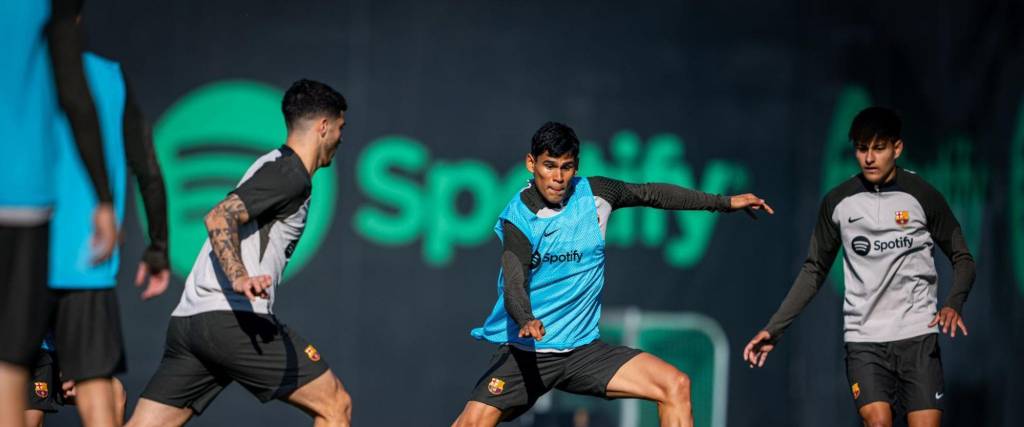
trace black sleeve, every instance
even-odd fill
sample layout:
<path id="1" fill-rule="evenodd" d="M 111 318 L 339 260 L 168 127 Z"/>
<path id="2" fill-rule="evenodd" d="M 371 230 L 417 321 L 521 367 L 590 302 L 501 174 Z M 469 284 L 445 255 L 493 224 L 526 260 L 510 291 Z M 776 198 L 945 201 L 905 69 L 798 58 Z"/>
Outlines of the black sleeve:
<path id="1" fill-rule="evenodd" d="M 531 245 L 527 237 L 514 225 L 507 221 L 503 221 L 503 250 L 501 260 L 504 283 L 503 299 L 505 308 L 508 313 L 521 327 L 534 318 L 528 293 L 528 279 L 525 274 L 530 270 Z"/>
<path id="2" fill-rule="evenodd" d="M 945 199 L 939 192 L 930 186 L 924 185 L 922 179 L 921 188 L 914 192 L 925 211 L 928 230 L 936 244 L 951 261 L 953 269 L 953 285 L 945 302 L 945 306 L 954 309 L 958 314 L 962 314 L 963 306 L 974 283 L 976 272 L 976 267 L 974 259 L 967 245 L 960 225 Z"/>
<path id="3" fill-rule="evenodd" d="M 149 244 L 144 253 L 142 259 L 151 269 L 160 270 L 168 268 L 168 241 L 166 195 L 165 186 L 152 142 L 151 130 L 135 101 L 127 76 L 125 76 L 126 98 L 123 126 L 125 153 L 129 166 L 136 179 L 145 209 L 148 228 Z"/>
<path id="4" fill-rule="evenodd" d="M 85 78 L 81 53 L 81 40 L 75 20 L 78 13 L 75 1 L 61 0 L 53 0 L 51 18 L 46 30 L 51 61 L 60 105 L 67 115 L 80 156 L 93 184 L 99 201 L 106 203 L 112 203 L 112 196 L 106 171 L 98 118 L 93 100 Z"/>
<path id="5" fill-rule="evenodd" d="M 236 194 L 242 201 L 252 221 L 258 217 L 271 216 L 277 218 L 286 217 L 297 211 L 309 196 L 311 187 L 308 180 L 299 177 L 300 172 L 305 175 L 305 171 L 297 171 L 293 168 L 302 167 L 296 158 L 281 157 L 274 161 L 267 162 L 258 169 L 251 177 L 229 193 Z"/>
<path id="6" fill-rule="evenodd" d="M 615 209 L 629 207 L 642 206 L 674 210 L 704 210 L 722 212 L 730 211 L 730 201 L 728 196 L 714 195 L 686 188 L 671 184 L 657 183 L 634 184 L 600 176 L 588 177 L 595 196 L 606 200 Z"/>
<path id="7" fill-rule="evenodd" d="M 818 218 L 809 245 L 809 252 L 802 268 L 781 305 L 764 328 L 771 336 L 773 342 L 778 340 L 785 330 L 813 298 L 820 289 L 822 284 L 826 279 L 833 262 L 841 245 L 841 241 L 838 226 L 832 222 L 831 216 L 836 204 L 827 197 L 823 201 L 819 210 Z"/>

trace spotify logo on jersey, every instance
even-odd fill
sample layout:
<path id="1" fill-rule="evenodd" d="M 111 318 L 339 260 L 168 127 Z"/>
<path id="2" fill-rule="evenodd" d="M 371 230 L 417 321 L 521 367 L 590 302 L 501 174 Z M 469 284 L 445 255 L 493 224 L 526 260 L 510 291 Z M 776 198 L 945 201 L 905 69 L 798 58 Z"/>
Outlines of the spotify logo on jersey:
<path id="1" fill-rule="evenodd" d="M 858 255 L 863 256 L 867 255 L 870 251 L 871 247 L 871 241 L 867 238 L 863 236 L 857 236 L 852 240 L 851 245 L 852 250 Z"/>
<path id="2" fill-rule="evenodd" d="M 185 94 L 166 111 L 154 127 L 154 143 L 157 157 L 161 165 L 166 184 L 171 266 L 175 274 L 186 277 L 207 236 L 203 220 L 206 213 L 235 187 L 251 164 L 260 156 L 282 145 L 286 136 L 286 129 L 280 107 L 283 91 L 260 82 L 241 80 L 230 80 L 211 83 Z M 336 173 L 332 167 L 317 172 L 313 179 L 313 188 L 306 228 L 286 271 L 285 279 L 299 271 L 322 242 L 333 218 L 337 188 Z M 140 203 L 137 210 L 141 219 L 145 215 Z"/>
<path id="3" fill-rule="evenodd" d="M 913 247 L 914 239 L 908 236 L 898 237 L 888 241 L 878 240 L 873 242 L 864 236 L 857 236 L 851 240 L 851 248 L 857 255 L 864 256 L 873 250 L 877 253 L 883 253 L 890 250 L 897 249 L 908 249 Z"/>
<path id="4" fill-rule="evenodd" d="M 583 254 L 576 250 L 568 251 L 564 253 L 546 253 L 542 255 L 538 250 L 534 252 L 531 258 L 531 268 L 537 268 L 543 263 L 564 263 L 568 262 L 575 263 L 580 263 L 583 258 Z"/>

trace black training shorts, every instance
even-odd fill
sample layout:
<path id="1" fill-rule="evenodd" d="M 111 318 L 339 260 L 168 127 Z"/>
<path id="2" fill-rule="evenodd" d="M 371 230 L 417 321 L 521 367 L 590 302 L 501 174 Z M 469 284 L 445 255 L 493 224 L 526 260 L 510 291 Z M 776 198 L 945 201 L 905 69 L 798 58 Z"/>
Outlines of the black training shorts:
<path id="1" fill-rule="evenodd" d="M 622 366 L 643 351 L 623 346 L 613 346 L 598 340 L 568 352 L 556 353 L 534 352 L 519 349 L 509 345 L 501 345 L 492 358 L 491 366 L 478 382 L 469 399 L 501 409 L 503 421 L 512 420 L 530 409 L 539 398 L 553 388 L 571 393 L 607 398 L 607 385 Z"/>
<path id="2" fill-rule="evenodd" d="M 263 402 L 284 397 L 328 371 L 328 367 L 315 347 L 271 315 L 265 315 L 248 312 L 214 311 L 186 317 L 172 317 L 168 328 L 164 354 L 159 367 L 141 395 L 145 398 L 179 408 L 191 407 L 194 413 L 201 414 L 223 388 L 235 380 Z"/>
<path id="3" fill-rule="evenodd" d="M 115 289 L 111 288 L 94 290 L 54 290 L 56 301 L 54 327 L 54 341 L 59 359 L 63 380 L 74 380 L 78 382 L 96 378 L 110 378 L 125 371 L 125 357 L 118 302 Z"/>
<path id="4" fill-rule="evenodd" d="M 62 382 L 60 378 L 60 368 L 52 354 L 42 349 L 37 349 L 38 357 L 28 385 L 28 410 L 38 410 L 49 413 L 57 412 L 64 404 L 62 386 Z"/>
<path id="5" fill-rule="evenodd" d="M 857 408 L 873 402 L 887 402 L 899 413 L 903 413 L 931 409 L 941 409 L 944 395 L 943 374 L 939 347 L 937 341 L 938 333 L 930 333 L 925 335 L 898 341 L 878 343 L 846 342 L 846 356 L 847 374 L 851 389 Z"/>
<path id="6" fill-rule="evenodd" d="M 49 326 L 53 297 L 48 285 L 48 273 L 49 223 L 33 227 L 0 226 L 0 292 L 0 360 L 30 369 L 34 367 L 38 350 Z"/>

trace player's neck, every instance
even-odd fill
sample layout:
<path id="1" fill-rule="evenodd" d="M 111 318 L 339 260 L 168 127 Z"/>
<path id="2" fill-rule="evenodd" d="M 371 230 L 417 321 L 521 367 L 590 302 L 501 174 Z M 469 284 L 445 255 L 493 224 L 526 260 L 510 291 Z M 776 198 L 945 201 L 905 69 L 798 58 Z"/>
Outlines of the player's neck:
<path id="1" fill-rule="evenodd" d="M 889 173 L 887 177 L 883 179 L 882 183 L 883 185 L 888 184 L 895 180 L 895 179 L 897 175 L 897 171 L 898 167 L 894 166 L 892 170 Z"/>
<path id="2" fill-rule="evenodd" d="M 320 163 L 319 158 L 319 154 L 315 142 L 303 141 L 296 137 L 291 136 L 290 135 L 286 141 L 285 145 L 292 149 L 299 157 L 308 173 L 312 177 L 315 172 L 318 168 Z"/>

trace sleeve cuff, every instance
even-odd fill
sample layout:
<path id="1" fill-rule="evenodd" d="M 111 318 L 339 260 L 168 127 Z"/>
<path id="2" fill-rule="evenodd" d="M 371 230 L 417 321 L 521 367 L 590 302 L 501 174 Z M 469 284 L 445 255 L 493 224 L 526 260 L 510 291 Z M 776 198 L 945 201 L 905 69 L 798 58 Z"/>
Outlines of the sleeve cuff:
<path id="1" fill-rule="evenodd" d="M 722 212 L 728 212 L 732 210 L 731 203 L 731 197 L 724 195 L 717 195 L 718 206 L 718 210 Z"/>
<path id="2" fill-rule="evenodd" d="M 142 261 L 153 270 L 163 270 L 169 268 L 169 261 L 166 249 L 151 244 L 145 251 L 142 258 Z"/>

